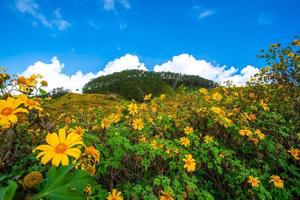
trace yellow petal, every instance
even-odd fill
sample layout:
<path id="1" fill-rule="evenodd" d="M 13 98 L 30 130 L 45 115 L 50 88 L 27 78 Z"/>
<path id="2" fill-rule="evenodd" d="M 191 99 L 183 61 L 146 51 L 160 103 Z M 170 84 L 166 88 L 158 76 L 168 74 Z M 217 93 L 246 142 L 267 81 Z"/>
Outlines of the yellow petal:
<path id="1" fill-rule="evenodd" d="M 41 162 L 42 164 L 46 164 L 53 158 L 55 154 L 53 152 L 49 152 L 47 153 L 42 157 Z"/>
<path id="2" fill-rule="evenodd" d="M 42 156 L 46 154 L 48 152 L 42 151 L 44 152 L 40 152 L 36 157 L 38 159 Z"/>
<path id="3" fill-rule="evenodd" d="M 59 130 L 59 135 L 60 143 L 64 143 L 66 139 L 66 132 L 64 128 L 60 129 Z"/>
<path id="4" fill-rule="evenodd" d="M 22 113 L 28 113 L 28 110 L 27 110 L 23 108 L 19 108 L 15 109 L 12 113 L 13 114 L 24 112 Z"/>
<path id="5" fill-rule="evenodd" d="M 54 154 L 53 160 L 52 161 L 52 165 L 56 166 L 57 167 L 61 161 L 62 159 L 62 155 L 64 154 Z"/>
<path id="6" fill-rule="evenodd" d="M 79 149 L 75 148 L 70 148 L 66 150 L 68 151 L 64 152 L 68 155 L 73 157 L 77 159 L 78 158 L 80 157 L 81 151 Z"/>
<path id="7" fill-rule="evenodd" d="M 72 133 L 68 134 L 68 135 L 65 142 L 67 146 L 68 145 L 70 147 L 74 146 L 76 144 L 74 143 L 79 144 L 81 140 L 81 139 L 80 135 L 79 135 L 75 133 Z"/>
<path id="8" fill-rule="evenodd" d="M 7 119 L 13 123 L 16 123 L 18 120 L 16 115 L 10 115 L 6 118 L 9 118 Z"/>
<path id="9" fill-rule="evenodd" d="M 34 150 L 49 151 L 54 151 L 54 147 L 49 145 L 39 145 L 39 146 L 34 149 Z"/>
<path id="10" fill-rule="evenodd" d="M 55 146 L 59 144 L 60 142 L 58 135 L 56 133 L 52 133 L 52 135 L 50 132 L 48 135 L 47 133 L 46 139 L 47 143 L 52 146 Z"/>
<path id="11" fill-rule="evenodd" d="M 67 155 L 66 154 L 62 154 L 62 158 L 61 161 L 63 166 L 65 166 L 69 164 L 69 160 Z"/>

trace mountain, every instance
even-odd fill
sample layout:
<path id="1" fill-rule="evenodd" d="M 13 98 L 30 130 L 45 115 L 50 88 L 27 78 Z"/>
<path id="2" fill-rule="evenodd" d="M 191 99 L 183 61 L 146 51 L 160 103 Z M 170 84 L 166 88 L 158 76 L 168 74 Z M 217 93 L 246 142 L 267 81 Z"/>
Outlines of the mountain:
<path id="1" fill-rule="evenodd" d="M 109 75 L 103 76 L 93 79 L 89 82 L 83 87 L 83 93 L 102 93 L 106 94 L 113 93 L 120 95 L 127 99 L 134 99 L 139 101 L 142 100 L 145 95 L 150 93 L 155 96 L 159 95 L 163 93 L 170 94 L 174 94 L 181 86 L 185 87 L 189 89 L 197 89 L 201 87 L 208 88 L 212 88 L 216 86 L 216 83 L 210 80 L 205 79 L 201 77 L 192 75 L 183 75 L 178 73 L 166 72 L 155 72 L 139 70 L 124 70 L 126 71 L 117 72 Z"/>

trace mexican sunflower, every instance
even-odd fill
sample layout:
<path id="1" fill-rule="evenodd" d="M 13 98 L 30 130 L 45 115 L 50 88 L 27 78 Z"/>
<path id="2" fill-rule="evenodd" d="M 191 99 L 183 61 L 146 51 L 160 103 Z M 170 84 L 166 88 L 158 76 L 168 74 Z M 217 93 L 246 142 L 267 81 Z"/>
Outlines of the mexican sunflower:
<path id="1" fill-rule="evenodd" d="M 260 182 L 258 178 L 259 177 L 249 176 L 248 177 L 248 181 L 247 182 L 253 187 L 259 187 Z"/>
<path id="2" fill-rule="evenodd" d="M 191 154 L 187 154 L 183 160 L 185 162 L 184 167 L 188 172 L 192 172 L 195 171 L 196 165 L 196 164 L 195 160 Z"/>
<path id="3" fill-rule="evenodd" d="M 76 159 L 80 157 L 81 152 L 79 147 L 77 146 L 83 144 L 82 140 L 80 135 L 77 134 L 72 132 L 70 133 L 66 136 L 66 132 L 65 128 L 59 129 L 58 135 L 57 133 L 49 133 L 46 137 L 46 142 L 49 143 L 45 145 L 41 145 L 35 148 L 34 150 L 39 150 L 43 151 L 41 152 L 37 155 L 37 158 L 43 157 L 41 159 L 41 163 L 44 164 L 48 163 L 52 158 L 52 165 L 57 166 L 58 166 L 61 162 L 63 166 L 65 166 L 69 164 L 69 160 L 68 156 L 74 157 Z"/>
<path id="4" fill-rule="evenodd" d="M 27 110 L 23 108 L 19 108 L 19 107 L 22 103 L 23 102 L 19 100 L 11 97 L 9 97 L 5 100 L 0 100 L 0 126 L 3 127 L 8 127 L 12 124 L 15 124 L 18 120 L 17 116 L 15 115 L 18 113 L 28 113 L 28 110 Z"/>
<path id="5" fill-rule="evenodd" d="M 276 175 L 272 175 L 270 178 L 270 182 L 273 182 L 274 186 L 278 188 L 284 188 L 284 182 L 281 178 L 280 176 Z"/>
<path id="6" fill-rule="evenodd" d="M 113 189 L 111 193 L 110 191 L 108 198 L 107 196 L 107 200 L 123 200 L 122 193 L 120 192 L 115 189 Z"/>

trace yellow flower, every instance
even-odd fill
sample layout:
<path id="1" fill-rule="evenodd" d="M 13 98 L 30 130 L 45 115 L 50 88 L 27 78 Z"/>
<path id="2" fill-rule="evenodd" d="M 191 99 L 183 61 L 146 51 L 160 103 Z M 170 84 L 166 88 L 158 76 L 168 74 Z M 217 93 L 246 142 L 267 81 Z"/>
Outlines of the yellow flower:
<path id="1" fill-rule="evenodd" d="M 264 110 L 265 111 L 269 111 L 269 107 L 268 107 L 267 103 L 266 103 L 262 100 L 261 99 L 259 104 Z"/>
<path id="2" fill-rule="evenodd" d="M 211 109 L 211 111 L 219 115 L 225 115 L 225 113 L 221 108 L 213 106 Z"/>
<path id="3" fill-rule="evenodd" d="M 71 132 L 75 133 L 79 135 L 83 135 L 83 134 L 85 130 L 86 129 L 82 129 L 80 126 L 76 126 Z"/>
<path id="4" fill-rule="evenodd" d="M 152 95 L 153 94 L 147 94 L 149 95 L 145 95 L 144 100 L 146 101 L 151 99 Z"/>
<path id="5" fill-rule="evenodd" d="M 153 140 L 151 143 L 151 147 L 154 149 L 158 149 L 163 147 L 163 144 L 159 144 L 156 140 Z"/>
<path id="6" fill-rule="evenodd" d="M 8 127 L 12 124 L 13 124 L 17 123 L 18 119 L 16 115 L 18 113 L 28 113 L 28 110 L 27 110 L 23 108 L 19 108 L 19 106 L 23 103 L 21 100 L 10 97 L 8 97 L 7 100 L 0 100 L 0 126 L 3 127 Z"/>
<path id="7" fill-rule="evenodd" d="M 142 130 L 144 128 L 144 124 L 142 120 L 138 118 L 136 118 L 135 120 L 134 118 L 132 125 L 133 129 L 138 130 Z"/>
<path id="8" fill-rule="evenodd" d="M 132 114 L 133 115 L 137 113 L 138 111 L 138 107 L 136 103 L 133 103 L 129 104 L 128 108 L 129 114 Z"/>
<path id="9" fill-rule="evenodd" d="M 196 165 L 196 164 L 195 160 L 191 154 L 187 154 L 183 160 L 185 162 L 184 167 L 188 172 L 192 172 L 195 171 Z"/>
<path id="10" fill-rule="evenodd" d="M 204 142 L 207 144 L 213 141 L 214 140 L 213 136 L 206 135 L 205 137 L 204 135 Z"/>
<path id="11" fill-rule="evenodd" d="M 42 180 L 43 178 L 41 173 L 37 171 L 33 171 L 35 172 L 31 172 L 24 177 L 23 182 L 24 186 L 28 188 L 32 188 L 39 184 Z"/>
<path id="12" fill-rule="evenodd" d="M 147 108 L 147 104 L 145 103 L 141 103 L 140 106 L 140 110 L 146 110 Z"/>
<path id="13" fill-rule="evenodd" d="M 180 143 L 184 146 L 186 147 L 190 145 L 190 140 L 189 139 L 185 137 L 181 137 L 180 139 Z"/>
<path id="14" fill-rule="evenodd" d="M 300 47 L 300 40 L 299 39 L 295 39 L 292 43 L 294 45 Z"/>
<path id="15" fill-rule="evenodd" d="M 280 176 L 276 175 L 272 175 L 270 178 L 270 182 L 273 182 L 274 186 L 278 188 L 284 188 L 284 182 L 285 181 L 281 180 Z"/>
<path id="16" fill-rule="evenodd" d="M 295 54 L 293 52 L 289 52 L 287 55 L 291 58 L 294 57 Z"/>
<path id="17" fill-rule="evenodd" d="M 38 101 L 33 99 L 28 98 L 26 95 L 22 94 L 16 97 L 21 100 L 21 102 L 22 100 L 25 106 L 26 107 L 30 110 L 35 109 L 40 111 L 44 110 L 43 109 Z"/>
<path id="18" fill-rule="evenodd" d="M 83 143 L 80 135 L 77 134 L 72 132 L 70 133 L 66 136 L 66 132 L 65 128 L 59 129 L 59 134 L 55 133 L 48 133 L 46 137 L 46 142 L 49 143 L 45 145 L 41 145 L 35 148 L 33 151 L 39 150 L 43 151 L 37 155 L 37 158 L 43 157 L 41 159 L 41 163 L 44 164 L 48 163 L 52 158 L 52 165 L 57 166 L 58 166 L 61 162 L 63 166 L 69 165 L 69 161 L 68 156 L 71 156 L 75 158 L 75 159 L 79 158 L 81 153 L 80 148 L 76 147 L 73 146 L 78 145 L 82 145 Z"/>
<path id="19" fill-rule="evenodd" d="M 248 119 L 253 122 L 257 119 L 256 118 L 255 114 L 251 113 L 248 115 Z"/>
<path id="20" fill-rule="evenodd" d="M 29 79 L 28 79 L 23 76 L 19 76 L 17 80 L 17 84 L 19 85 L 19 90 L 24 91 L 26 91 L 28 87 L 32 87 L 35 85 L 31 83 Z"/>
<path id="21" fill-rule="evenodd" d="M 262 140 L 265 138 L 265 134 L 263 134 L 258 128 L 257 130 L 256 128 L 255 133 L 261 141 Z"/>
<path id="22" fill-rule="evenodd" d="M 110 127 L 112 123 L 111 121 L 108 117 L 104 117 L 101 122 L 101 127 L 102 129 L 106 128 L 106 129 Z"/>
<path id="23" fill-rule="evenodd" d="M 150 108 L 152 112 L 156 113 L 158 109 L 156 104 L 152 103 L 154 104 L 151 104 Z"/>
<path id="24" fill-rule="evenodd" d="M 169 193 L 168 193 L 162 191 L 160 196 L 160 200 L 174 200 L 173 195 Z"/>
<path id="25" fill-rule="evenodd" d="M 184 128 L 184 132 L 187 136 L 188 135 L 192 133 L 193 133 L 193 128 L 189 126 L 188 126 Z"/>
<path id="26" fill-rule="evenodd" d="M 171 153 L 171 149 L 169 148 L 168 148 L 164 151 L 169 155 Z"/>
<path id="27" fill-rule="evenodd" d="M 260 181 L 259 182 L 258 177 L 250 176 L 248 176 L 248 181 L 247 182 L 253 187 L 259 187 Z"/>
<path id="28" fill-rule="evenodd" d="M 118 191 L 115 189 L 113 189 L 112 192 L 110 192 L 108 197 L 105 199 L 110 200 L 123 200 L 122 193 Z"/>
<path id="29" fill-rule="evenodd" d="M 39 83 L 41 83 L 41 86 L 47 87 L 48 86 L 48 82 L 45 80 L 43 80 Z"/>
<path id="30" fill-rule="evenodd" d="M 165 99 L 166 95 L 165 94 L 161 94 L 160 96 L 160 100 L 163 101 Z"/>
<path id="31" fill-rule="evenodd" d="M 216 101 L 220 101 L 222 99 L 222 95 L 218 93 L 215 93 L 212 95 L 212 99 Z"/>
<path id="32" fill-rule="evenodd" d="M 118 123 L 119 122 L 121 118 L 121 114 L 117 113 L 116 114 L 112 114 L 111 116 L 112 120 L 114 123 Z"/>
<path id="33" fill-rule="evenodd" d="M 89 184 L 85 187 L 84 192 L 86 195 L 90 195 L 92 192 L 92 188 L 90 184 Z"/>
<path id="34" fill-rule="evenodd" d="M 240 135 L 245 136 L 251 136 L 252 134 L 252 132 L 250 130 L 246 129 L 241 129 L 239 132 Z"/>
<path id="35" fill-rule="evenodd" d="M 293 148 L 288 151 L 292 156 L 293 156 L 295 160 L 300 160 L 300 150 L 299 149 L 295 149 Z"/>
<path id="36" fill-rule="evenodd" d="M 143 135 L 141 137 L 140 135 L 139 141 L 142 143 L 146 143 L 147 141 L 146 137 Z"/>
<path id="37" fill-rule="evenodd" d="M 93 146 L 89 146 L 91 147 L 85 147 L 85 152 L 83 153 L 89 157 L 93 157 L 96 163 L 100 162 L 99 161 L 100 154 L 98 150 L 94 148 L 96 147 Z"/>
<path id="38" fill-rule="evenodd" d="M 208 93 L 207 89 L 203 88 L 200 88 L 199 91 L 199 93 L 203 95 L 207 95 Z"/>

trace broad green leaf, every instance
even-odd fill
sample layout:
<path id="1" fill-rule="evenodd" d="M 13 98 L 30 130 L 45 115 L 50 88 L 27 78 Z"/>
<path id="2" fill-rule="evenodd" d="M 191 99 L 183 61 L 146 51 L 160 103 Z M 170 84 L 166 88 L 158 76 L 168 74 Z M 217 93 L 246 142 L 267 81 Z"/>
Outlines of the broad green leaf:
<path id="1" fill-rule="evenodd" d="M 17 188 L 17 184 L 13 181 L 9 181 L 9 185 L 5 187 L 0 189 L 0 200 L 13 200 L 13 198 L 15 194 Z"/>
<path id="2" fill-rule="evenodd" d="M 68 165 L 70 166 L 55 168 L 56 167 L 51 167 L 47 174 L 45 182 L 45 186 L 40 193 L 38 193 L 35 199 L 46 198 L 44 199 L 66 200 L 80 200 L 85 199 L 84 190 L 87 185 L 93 183 L 93 178 L 85 171 L 81 170 L 71 171 L 74 166 L 72 165 Z"/>

